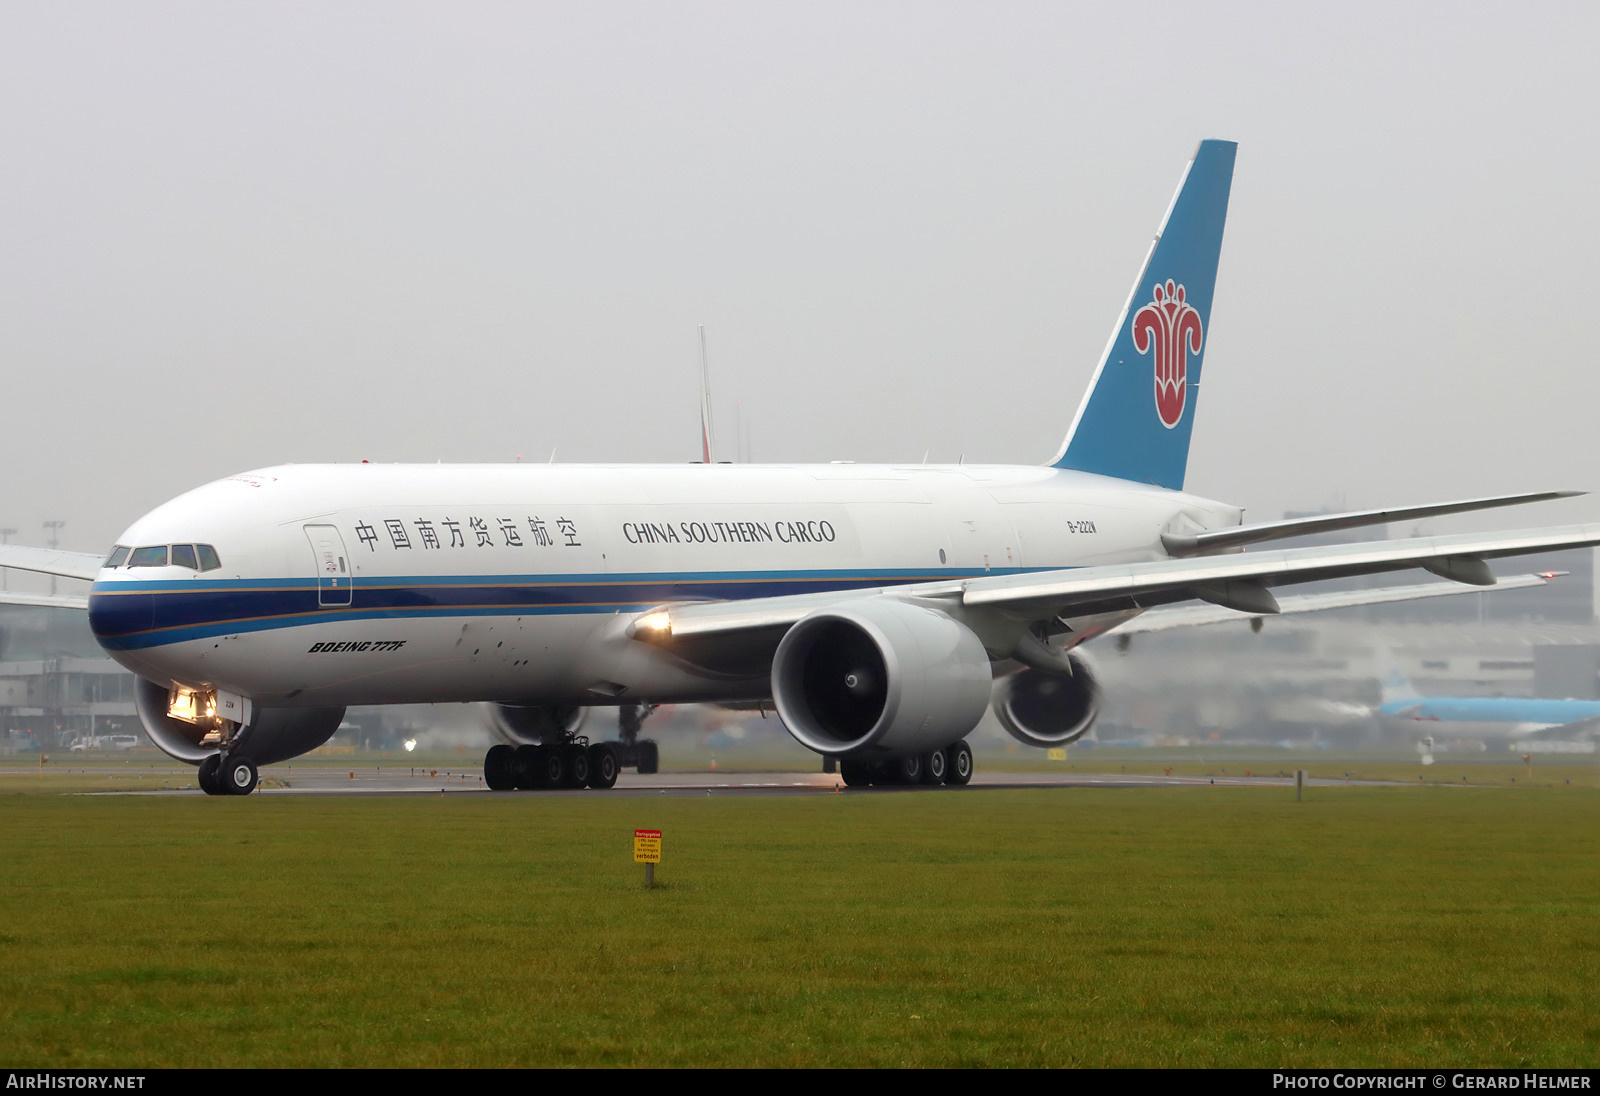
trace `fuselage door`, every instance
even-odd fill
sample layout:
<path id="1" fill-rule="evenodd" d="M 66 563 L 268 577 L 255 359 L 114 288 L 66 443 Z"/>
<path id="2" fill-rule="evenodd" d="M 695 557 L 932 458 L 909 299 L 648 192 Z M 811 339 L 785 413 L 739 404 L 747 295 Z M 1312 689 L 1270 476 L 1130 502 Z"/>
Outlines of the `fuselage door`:
<path id="1" fill-rule="evenodd" d="M 304 529 L 313 550 L 318 584 L 319 606 L 336 607 L 350 606 L 352 602 L 352 573 L 342 537 L 337 528 L 330 525 L 306 525 Z"/>

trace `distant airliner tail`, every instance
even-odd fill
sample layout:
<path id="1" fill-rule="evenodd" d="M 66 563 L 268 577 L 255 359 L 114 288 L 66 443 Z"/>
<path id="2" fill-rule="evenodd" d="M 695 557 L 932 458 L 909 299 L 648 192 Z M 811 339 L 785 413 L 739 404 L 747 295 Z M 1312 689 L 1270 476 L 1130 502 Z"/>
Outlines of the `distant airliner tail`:
<path id="1" fill-rule="evenodd" d="M 1175 489 L 1183 487 L 1201 372 L 1210 335 L 1209 321 L 1236 149 L 1234 142 L 1204 140 L 1189 163 L 1054 464 L 1067 468 Z"/>
<path id="2" fill-rule="evenodd" d="M 1385 704 L 1419 699 L 1419 695 L 1406 675 L 1397 667 L 1391 666 L 1380 678 L 1381 702 Z"/>

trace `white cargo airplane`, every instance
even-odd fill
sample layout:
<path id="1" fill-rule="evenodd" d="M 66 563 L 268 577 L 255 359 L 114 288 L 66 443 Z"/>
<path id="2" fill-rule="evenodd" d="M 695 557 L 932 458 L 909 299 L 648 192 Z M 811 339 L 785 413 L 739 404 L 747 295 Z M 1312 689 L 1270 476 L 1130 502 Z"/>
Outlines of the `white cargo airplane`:
<path id="1" fill-rule="evenodd" d="M 1242 526 L 1240 508 L 1182 492 L 1234 158 L 1233 143 L 1204 140 L 1187 168 L 1058 455 L 1046 466 L 690 465 L 289 465 L 228 477 L 185 494 L 135 521 L 108 556 L 3 546 L 0 565 L 93 581 L 88 596 L 11 595 L 13 601 L 85 607 L 99 644 L 139 678 L 136 703 L 146 732 L 167 753 L 200 766 L 200 785 L 213 794 L 251 792 L 259 766 L 308 752 L 331 737 L 346 705 L 488 702 L 503 740 L 484 759 L 491 788 L 615 783 L 620 756 L 610 743 L 588 744 L 574 729 L 586 707 L 679 702 L 773 707 L 801 744 L 839 761 L 846 782 L 968 782 L 973 768 L 965 738 L 990 706 L 1015 738 L 1040 748 L 1073 742 L 1096 718 L 1100 690 L 1076 646 L 1154 608 L 1196 599 L 1252 616 L 1331 603 L 1274 599 L 1272 587 L 1341 576 L 1420 568 L 1463 584 L 1493 584 L 1485 559 L 1600 544 L 1600 525 L 1244 553 L 1244 547 L 1291 536 L 1561 497 L 1556 491 Z M 1418 595 L 1448 584 L 1364 593 L 1363 601 Z"/>

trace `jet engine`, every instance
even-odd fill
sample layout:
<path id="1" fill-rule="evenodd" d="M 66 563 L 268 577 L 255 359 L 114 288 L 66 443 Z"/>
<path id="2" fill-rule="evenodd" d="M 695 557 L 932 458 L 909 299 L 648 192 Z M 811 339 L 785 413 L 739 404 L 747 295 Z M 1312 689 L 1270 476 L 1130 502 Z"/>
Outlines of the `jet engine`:
<path id="1" fill-rule="evenodd" d="M 1065 746 L 1075 741 L 1090 729 L 1101 708 L 1101 690 L 1088 664 L 1079 654 L 1069 654 L 1072 674 L 1056 674 L 1028 668 L 996 682 L 993 707 L 998 720 L 1010 735 L 1026 745 L 1042 748 Z"/>
<path id="2" fill-rule="evenodd" d="M 554 744 L 562 740 L 567 735 L 576 733 L 586 719 L 589 710 L 583 706 L 519 705 L 489 703 L 484 705 L 491 730 L 500 741 L 512 746 L 525 745 Z"/>
<path id="3" fill-rule="evenodd" d="M 237 751 L 260 765 L 273 764 L 304 754 L 328 742 L 343 720 L 345 708 L 257 708 L 251 714 L 249 726 L 239 732 Z M 207 735 L 214 735 L 215 721 L 179 719 L 170 714 L 172 694 L 168 687 L 142 678 L 135 678 L 135 707 L 145 731 L 155 745 L 171 756 L 194 765 L 220 750 L 219 742 L 206 742 Z"/>
<path id="4" fill-rule="evenodd" d="M 814 612 L 795 623 L 780 642 L 773 660 L 771 682 L 776 709 L 790 733 L 805 746 L 820 753 L 836 755 L 896 756 L 941 749 L 963 738 L 977 725 L 990 698 L 992 685 L 991 663 L 981 642 L 966 626 L 937 611 L 887 597 Z"/>

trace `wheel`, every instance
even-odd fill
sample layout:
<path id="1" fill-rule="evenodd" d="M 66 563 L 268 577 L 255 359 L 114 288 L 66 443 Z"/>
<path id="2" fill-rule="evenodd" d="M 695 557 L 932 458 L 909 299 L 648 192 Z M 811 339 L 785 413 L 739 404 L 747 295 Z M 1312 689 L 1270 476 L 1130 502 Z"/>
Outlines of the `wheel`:
<path id="1" fill-rule="evenodd" d="M 515 749 L 505 744 L 497 744 L 488 750 L 483 764 L 485 784 L 492 790 L 510 790 L 517 786 L 514 776 Z"/>
<path id="2" fill-rule="evenodd" d="M 530 745 L 519 745 L 512 751 L 509 774 L 513 787 L 523 790 L 531 790 L 538 786 L 538 778 L 541 771 L 539 750 L 542 748 Z"/>
<path id="3" fill-rule="evenodd" d="M 943 749 L 922 755 L 922 775 L 921 782 L 928 785 L 939 785 L 945 782 L 947 770 L 947 760 Z"/>
<path id="4" fill-rule="evenodd" d="M 922 782 L 923 772 L 923 756 L 919 754 L 910 754 L 897 757 L 886 763 L 890 778 L 895 784 L 914 785 Z"/>
<path id="5" fill-rule="evenodd" d="M 642 740 L 637 743 L 637 772 L 641 774 L 654 774 L 658 772 L 659 762 L 659 753 L 657 745 L 653 740 Z"/>
<path id="6" fill-rule="evenodd" d="M 560 787 L 564 786 L 568 766 L 561 747 L 555 746 L 539 746 L 538 751 L 538 758 L 536 770 L 536 787 Z"/>
<path id="7" fill-rule="evenodd" d="M 609 789 L 615 785 L 620 771 L 620 766 L 616 751 L 609 743 L 600 743 L 588 747 L 588 762 L 589 766 L 588 781 L 589 787 L 597 789 Z"/>
<path id="8" fill-rule="evenodd" d="M 588 785 L 591 771 L 589 754 L 586 747 L 575 745 L 569 745 L 561 748 L 566 766 L 564 786 L 571 788 L 581 788 Z"/>
<path id="9" fill-rule="evenodd" d="M 856 787 L 863 787 L 870 786 L 873 781 L 873 772 L 870 764 L 863 761 L 841 760 L 839 764 L 840 775 L 847 786 Z"/>
<path id="10" fill-rule="evenodd" d="M 965 785 L 970 782 L 974 769 L 972 751 L 964 739 L 944 749 L 946 763 L 946 783 L 950 785 Z"/>
<path id="11" fill-rule="evenodd" d="M 203 759 L 199 765 L 197 777 L 200 788 L 208 795 L 219 795 L 226 794 L 226 790 L 221 784 L 217 776 L 222 757 L 218 754 L 212 754 Z"/>
<path id="12" fill-rule="evenodd" d="M 248 757 L 239 757 L 230 759 L 219 767 L 220 780 L 226 790 L 226 794 L 237 795 L 247 795 L 254 791 L 258 783 L 258 771 L 256 766 Z"/>

